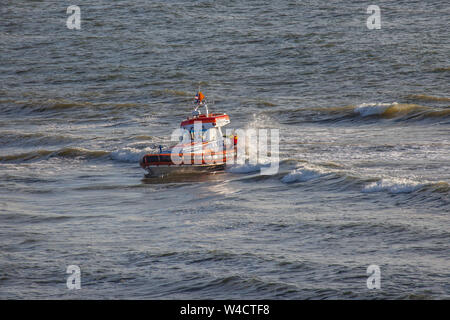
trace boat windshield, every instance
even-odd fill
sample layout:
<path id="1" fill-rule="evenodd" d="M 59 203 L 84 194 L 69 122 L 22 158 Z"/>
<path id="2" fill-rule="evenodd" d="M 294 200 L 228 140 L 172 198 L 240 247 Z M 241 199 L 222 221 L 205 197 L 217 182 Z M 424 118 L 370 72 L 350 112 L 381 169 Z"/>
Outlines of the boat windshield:
<path id="1" fill-rule="evenodd" d="M 214 141 L 219 140 L 223 137 L 221 133 L 220 128 L 212 127 L 214 128 L 204 129 L 202 130 L 201 139 L 201 141 L 206 142 L 210 142 Z M 180 141 L 190 142 L 194 142 L 196 140 L 195 133 L 193 129 L 189 130 L 191 131 L 184 131 L 183 136 L 182 134 L 179 138 Z"/>

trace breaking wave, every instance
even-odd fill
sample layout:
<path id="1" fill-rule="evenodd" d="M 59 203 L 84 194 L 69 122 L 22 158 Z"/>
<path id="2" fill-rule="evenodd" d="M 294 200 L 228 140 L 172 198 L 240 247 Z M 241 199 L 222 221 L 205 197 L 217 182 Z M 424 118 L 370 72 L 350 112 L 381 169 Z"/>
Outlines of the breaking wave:
<path id="1" fill-rule="evenodd" d="M 67 147 L 57 150 L 50 150 L 42 149 L 16 154 L 0 156 L 0 162 L 9 162 L 32 161 L 45 160 L 56 157 L 63 158 L 77 158 L 91 160 L 99 159 L 108 157 L 112 160 L 130 163 L 138 163 L 140 159 L 144 154 L 155 151 L 156 149 L 152 147 L 148 147 L 140 149 L 139 148 L 129 147 L 121 148 L 114 151 L 94 150 L 90 150 L 82 148 Z"/>
<path id="2" fill-rule="evenodd" d="M 364 103 L 357 106 L 353 111 L 363 117 L 371 116 L 376 115 L 382 115 L 386 114 L 387 111 L 390 110 L 391 114 L 396 112 L 394 111 L 400 111 L 401 107 L 399 109 L 399 107 L 398 103 L 394 102 L 395 103 Z M 404 111 L 409 110 L 413 110 L 411 109 L 416 107 L 414 106 L 406 106 L 406 108 L 403 108 Z"/>
<path id="3" fill-rule="evenodd" d="M 243 164 L 239 164 L 227 165 L 226 167 L 226 171 L 232 173 L 237 173 L 241 174 L 246 173 L 251 173 L 258 172 L 262 169 L 270 167 L 270 163 L 262 163 L 254 164 L 247 163 Z"/>
<path id="4" fill-rule="evenodd" d="M 379 180 L 366 185 L 362 190 L 362 192 L 367 193 L 382 192 L 382 191 L 394 194 L 403 193 L 412 193 L 418 191 L 426 191 L 446 193 L 450 190 L 450 186 L 447 182 L 439 181 L 441 182 L 418 181 L 409 179 L 399 178 L 383 178 Z"/>
<path id="5" fill-rule="evenodd" d="M 146 154 L 151 152 L 155 152 L 155 149 L 150 147 L 144 148 L 145 149 L 140 149 L 132 147 L 124 147 L 126 148 L 119 149 L 110 153 L 110 158 L 117 161 L 121 162 L 138 163 L 141 158 Z"/>
<path id="6" fill-rule="evenodd" d="M 373 182 L 365 186 L 362 190 L 362 192 L 367 193 L 386 191 L 386 192 L 395 194 L 400 193 L 410 193 L 418 190 L 422 188 L 428 184 L 406 179 L 398 179 L 400 178 L 395 179 L 391 178 L 392 179 L 381 179 L 375 182 Z"/>
<path id="7" fill-rule="evenodd" d="M 390 119 L 398 121 L 405 121 L 434 120 L 439 121 L 450 118 L 450 108 L 435 108 L 414 104 L 392 102 L 394 103 L 378 103 L 364 103 L 354 106 L 330 107 L 300 108 L 288 113 L 281 113 L 274 111 L 265 111 L 264 114 L 270 115 L 279 118 L 280 122 L 288 124 L 293 124 L 305 122 L 319 122 L 364 121 L 368 119 Z"/>
<path id="8" fill-rule="evenodd" d="M 232 173 L 250 173 L 260 171 L 261 167 L 261 165 L 256 165 L 250 164 L 246 163 L 248 164 L 241 164 L 227 165 L 226 167 L 226 171 Z"/>
<path id="9" fill-rule="evenodd" d="M 332 173 L 329 171 L 327 171 L 318 167 L 313 167 L 310 165 L 306 165 L 301 168 L 297 168 L 292 171 L 281 179 L 282 182 L 287 183 L 300 182 L 304 182 L 319 178 L 320 177 Z"/>
<path id="10" fill-rule="evenodd" d="M 349 171 L 322 167 L 318 165 L 306 164 L 296 168 L 281 178 L 281 182 L 288 184 L 306 182 L 324 179 L 328 180 L 327 184 L 334 180 L 336 184 L 340 184 L 346 188 L 362 191 L 362 193 L 368 193 L 385 192 L 393 194 L 410 193 L 421 191 L 443 193 L 447 194 L 450 190 L 450 186 L 447 182 L 441 181 L 437 182 L 425 181 L 420 181 L 412 179 L 404 178 L 385 177 L 381 178 L 366 177 L 354 174 Z"/>

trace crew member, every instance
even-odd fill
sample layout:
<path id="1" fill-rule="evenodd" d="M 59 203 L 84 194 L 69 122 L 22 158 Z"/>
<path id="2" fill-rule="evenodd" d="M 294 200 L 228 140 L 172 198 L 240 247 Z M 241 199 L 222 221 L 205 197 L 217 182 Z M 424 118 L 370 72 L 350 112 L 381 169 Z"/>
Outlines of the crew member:
<path id="1" fill-rule="evenodd" d="M 195 103 L 200 105 L 202 104 L 205 97 L 203 93 L 199 91 L 195 97 Z"/>

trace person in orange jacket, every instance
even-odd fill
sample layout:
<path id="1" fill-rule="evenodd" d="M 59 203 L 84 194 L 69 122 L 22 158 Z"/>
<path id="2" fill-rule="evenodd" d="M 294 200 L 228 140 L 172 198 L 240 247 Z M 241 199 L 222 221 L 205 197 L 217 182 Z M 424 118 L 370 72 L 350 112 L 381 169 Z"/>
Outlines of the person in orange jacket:
<path id="1" fill-rule="evenodd" d="M 199 91 L 195 97 L 195 103 L 198 104 L 202 104 L 203 101 L 205 97 L 203 93 Z"/>

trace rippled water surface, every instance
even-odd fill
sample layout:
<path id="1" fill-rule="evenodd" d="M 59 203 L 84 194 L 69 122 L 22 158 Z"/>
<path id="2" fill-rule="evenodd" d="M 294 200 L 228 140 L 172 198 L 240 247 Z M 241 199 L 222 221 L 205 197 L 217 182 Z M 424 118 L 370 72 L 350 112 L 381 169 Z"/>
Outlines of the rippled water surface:
<path id="1" fill-rule="evenodd" d="M 81 30 L 69 30 L 66 25 L 68 3 L 59 1 L 3 1 L 0 9 L 0 298 L 59 299 L 373 299 L 450 299 L 450 220 L 450 67 L 449 4 L 444 1 L 248 1 L 81 1 Z M 212 174 L 178 175 L 162 179 L 146 178 L 138 163 L 140 155 L 170 144 L 170 134 L 191 111 L 192 98 L 200 85 L 210 102 L 210 111 L 229 113 L 233 129 L 267 128 L 280 129 L 280 169 L 274 176 L 260 176 L 258 165 L 237 165 Z M 77 264 L 81 270 L 81 290 L 66 289 L 66 267 Z M 368 30 L 366 8 L 373 3 L 381 7 L 381 30 Z M 381 267 L 381 290 L 368 290 L 366 268 L 373 263 Z"/>

